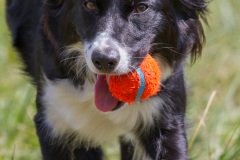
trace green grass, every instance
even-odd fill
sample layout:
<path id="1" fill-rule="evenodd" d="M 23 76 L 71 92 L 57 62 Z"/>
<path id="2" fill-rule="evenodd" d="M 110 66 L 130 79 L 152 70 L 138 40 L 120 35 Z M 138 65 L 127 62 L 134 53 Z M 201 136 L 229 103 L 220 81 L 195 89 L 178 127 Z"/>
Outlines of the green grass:
<path id="1" fill-rule="evenodd" d="M 239 17 L 240 13 L 239 7 L 240 5 L 240 0 L 215 0 L 210 3 L 209 24 L 210 27 L 205 27 L 207 43 L 203 52 L 203 56 L 191 67 L 186 65 L 189 93 L 187 116 L 190 123 L 188 134 L 188 138 L 193 142 L 189 149 L 189 155 L 195 160 L 240 160 L 240 64 L 240 21 Z M 32 120 L 35 112 L 35 91 L 29 83 L 27 78 L 21 75 L 20 62 L 10 44 L 10 35 L 5 23 L 4 6 L 4 1 L 0 0 L 0 96 L 0 160 L 40 160 L 40 151 L 35 131 L 34 125 Z M 118 147 L 114 144 L 113 146 L 105 148 L 106 152 L 111 156 L 107 160 L 116 160 Z M 216 90 L 216 95 L 209 106 L 209 110 L 203 114 L 211 95 Z M 198 125 L 202 118 L 202 125 Z M 194 133 L 196 137 L 192 139 Z"/>
<path id="2" fill-rule="evenodd" d="M 201 59 L 192 67 L 188 69 L 187 76 L 191 87 L 189 95 L 188 117 L 191 121 L 191 127 L 189 130 L 189 138 L 190 140 L 202 115 L 202 113 L 212 92 L 216 91 L 217 93 L 212 103 L 204 124 L 190 149 L 190 154 L 194 159 L 201 160 L 240 160 L 240 89 L 240 47 L 239 49 L 240 41 L 239 37 L 240 33 L 240 21 L 237 17 L 240 13 L 238 6 L 240 5 L 240 1 L 236 0 L 215 0 L 210 5 L 209 23 L 210 28 L 206 28 L 207 43 Z"/>

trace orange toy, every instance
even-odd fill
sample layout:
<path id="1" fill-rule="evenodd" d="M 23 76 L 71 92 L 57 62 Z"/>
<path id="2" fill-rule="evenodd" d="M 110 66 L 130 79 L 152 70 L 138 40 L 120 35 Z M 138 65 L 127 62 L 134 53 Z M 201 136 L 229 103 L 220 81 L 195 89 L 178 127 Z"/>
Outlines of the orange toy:
<path id="1" fill-rule="evenodd" d="M 108 83 L 110 92 L 111 92 L 114 97 L 121 101 L 125 102 L 130 103 L 141 100 L 145 100 L 154 95 L 159 91 L 160 91 L 160 83 L 161 71 L 157 61 L 148 54 L 141 64 L 140 67 L 133 71 L 127 74 L 121 75 L 112 75 L 107 76 Z"/>

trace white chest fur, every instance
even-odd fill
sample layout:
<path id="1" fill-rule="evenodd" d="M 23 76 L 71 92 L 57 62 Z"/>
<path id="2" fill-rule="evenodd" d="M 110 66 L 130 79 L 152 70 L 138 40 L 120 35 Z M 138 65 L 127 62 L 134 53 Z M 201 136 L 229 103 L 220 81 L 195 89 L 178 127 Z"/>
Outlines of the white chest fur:
<path id="1" fill-rule="evenodd" d="M 87 81 L 83 87 L 77 88 L 70 83 L 68 79 L 53 82 L 48 80 L 47 81 L 44 90 L 44 94 L 42 98 L 45 108 L 46 124 L 53 128 L 53 136 L 63 136 L 74 133 L 78 135 L 78 141 L 90 142 L 96 145 L 109 141 L 113 138 L 126 134 L 131 133 L 132 129 L 140 122 L 146 127 L 150 127 L 152 123 L 153 125 L 154 114 L 159 114 L 159 108 L 161 101 L 156 98 L 152 98 L 149 100 L 142 103 L 138 102 L 130 106 L 126 105 L 117 110 L 112 112 L 104 113 L 97 110 L 94 104 L 94 84 L 92 84 Z"/>

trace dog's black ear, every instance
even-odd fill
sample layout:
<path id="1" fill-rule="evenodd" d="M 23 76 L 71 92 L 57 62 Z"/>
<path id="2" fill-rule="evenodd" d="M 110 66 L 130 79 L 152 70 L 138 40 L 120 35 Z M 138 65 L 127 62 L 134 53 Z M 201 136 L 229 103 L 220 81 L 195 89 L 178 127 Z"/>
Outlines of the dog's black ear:
<path id="1" fill-rule="evenodd" d="M 193 63 L 195 62 L 197 58 L 201 56 L 203 46 L 205 42 L 205 37 L 203 28 L 202 23 L 202 21 L 207 23 L 207 21 L 205 17 L 205 15 L 207 11 L 207 3 L 203 0 L 180 0 L 174 3 L 177 6 L 180 17 L 179 15 L 178 20 L 178 24 L 181 37 L 180 42 L 180 47 L 183 52 L 190 52 L 191 54 L 191 62 Z"/>
<path id="2" fill-rule="evenodd" d="M 65 45 L 71 44 L 79 40 L 79 36 L 74 25 L 73 25 L 71 21 L 72 19 L 72 9 L 74 5 L 72 1 L 58 0 L 46 0 L 46 2 L 44 5 L 44 15 L 43 19 L 44 23 L 44 31 L 48 38 L 57 48 L 62 46 Z"/>
<path id="3" fill-rule="evenodd" d="M 37 26 L 39 26 L 39 20 L 41 16 L 42 2 L 38 0 L 7 0 L 6 3 L 6 17 L 7 23 L 12 35 L 12 43 L 17 50 L 18 50 L 23 61 L 25 66 L 24 70 L 34 77 L 35 72 L 34 67 L 31 66 L 35 66 L 35 62 L 33 57 L 35 52 L 36 52 L 36 48 L 34 46 L 35 43 L 31 41 L 36 39 Z"/>
<path id="4" fill-rule="evenodd" d="M 38 20 L 40 16 L 41 2 L 37 0 L 26 0 L 22 1 L 16 0 L 7 0 L 6 3 L 6 19 L 9 27 L 13 35 L 13 41 L 14 41 L 19 37 L 23 38 L 21 37 L 24 35 L 29 35 L 27 34 L 19 35 L 22 33 L 33 29 L 32 25 L 33 26 L 39 22 Z"/>

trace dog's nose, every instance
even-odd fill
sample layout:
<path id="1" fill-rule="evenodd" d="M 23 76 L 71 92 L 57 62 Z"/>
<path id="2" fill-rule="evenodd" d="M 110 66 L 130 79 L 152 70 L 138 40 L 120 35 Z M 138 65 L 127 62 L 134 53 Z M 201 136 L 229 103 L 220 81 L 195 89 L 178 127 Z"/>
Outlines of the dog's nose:
<path id="1" fill-rule="evenodd" d="M 94 65 L 97 69 L 103 72 L 110 72 L 114 70 L 119 62 L 120 57 L 118 52 L 116 51 L 108 51 L 106 54 L 104 51 L 104 53 L 100 51 L 94 51 L 92 55 L 92 58 L 91 58 Z"/>

